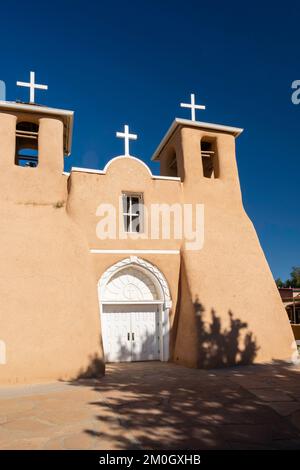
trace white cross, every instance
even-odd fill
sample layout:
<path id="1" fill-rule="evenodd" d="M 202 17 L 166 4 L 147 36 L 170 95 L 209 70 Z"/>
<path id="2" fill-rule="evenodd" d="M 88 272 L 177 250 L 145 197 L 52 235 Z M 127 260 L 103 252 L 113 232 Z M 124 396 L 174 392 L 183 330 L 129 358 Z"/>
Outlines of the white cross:
<path id="1" fill-rule="evenodd" d="M 116 136 L 119 138 L 124 138 L 124 143 L 125 149 L 124 156 L 130 156 L 129 149 L 129 140 L 137 140 L 138 136 L 135 134 L 130 134 L 129 131 L 129 127 L 128 125 L 124 125 L 124 132 L 116 132 Z"/>
<path id="2" fill-rule="evenodd" d="M 30 103 L 34 103 L 35 101 L 35 89 L 40 89 L 47 90 L 49 86 L 45 85 L 35 84 L 35 72 L 31 71 L 30 74 L 30 81 L 29 83 L 23 82 L 18 81 L 16 82 L 17 86 L 29 87 L 30 89 Z"/>
<path id="3" fill-rule="evenodd" d="M 204 110 L 207 108 L 203 105 L 199 105 L 195 104 L 195 94 L 191 94 L 191 102 L 190 104 L 184 103 L 180 103 L 180 106 L 186 108 L 190 108 L 191 110 L 191 119 L 192 121 L 196 121 L 196 112 L 195 114 L 196 109 L 200 109 Z"/>

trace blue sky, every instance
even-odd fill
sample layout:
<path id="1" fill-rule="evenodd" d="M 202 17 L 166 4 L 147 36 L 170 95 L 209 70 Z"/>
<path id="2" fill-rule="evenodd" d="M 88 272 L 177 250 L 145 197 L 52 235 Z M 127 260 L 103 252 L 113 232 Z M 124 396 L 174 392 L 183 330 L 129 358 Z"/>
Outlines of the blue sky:
<path id="1" fill-rule="evenodd" d="M 300 120 L 300 105 L 296 106 L 291 103 L 291 82 L 300 78 L 299 27 L 300 6 L 295 2 L 286 1 L 281 7 L 274 2 L 195 1 L 191 0 L 92 1 L 52 1 L 46 4 L 28 0 L 22 4 L 13 0 L 1 5 L 1 79 L 7 83 L 7 100 L 28 99 L 28 90 L 15 87 L 16 80 L 28 81 L 30 69 L 36 71 L 36 82 L 49 84 L 48 92 L 38 91 L 36 97 L 41 104 L 75 110 L 75 124 L 72 156 L 66 162 L 66 170 L 73 166 L 83 166 L 101 169 L 110 158 L 122 152 L 122 141 L 115 138 L 115 132 L 122 129 L 124 123 L 129 123 L 131 130 L 139 134 L 139 140 L 132 144 L 132 152 L 148 163 L 154 150 L 175 116 L 188 118 L 188 111 L 179 108 L 179 103 L 188 99 L 190 93 L 195 91 L 197 100 L 208 107 L 197 114 L 199 120 L 243 127 L 246 132 L 237 140 L 237 157 L 245 208 L 252 219 L 275 277 L 288 278 L 291 266 L 300 264 L 299 174 Z M 151 164 L 152 171 L 158 173 L 158 164 Z"/>

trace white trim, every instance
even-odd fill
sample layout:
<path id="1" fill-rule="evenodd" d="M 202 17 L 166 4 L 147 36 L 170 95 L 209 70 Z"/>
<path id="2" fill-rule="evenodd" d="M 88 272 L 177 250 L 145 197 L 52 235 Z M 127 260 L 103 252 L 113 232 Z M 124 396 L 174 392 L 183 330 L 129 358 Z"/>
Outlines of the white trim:
<path id="1" fill-rule="evenodd" d="M 181 182 L 181 178 L 179 177 L 164 176 L 158 175 L 153 175 L 150 169 L 147 164 L 138 158 L 137 157 L 129 156 L 117 156 L 108 161 L 103 170 L 99 170 L 95 169 L 78 167 L 73 167 L 71 168 L 71 172 L 73 171 L 80 172 L 104 175 L 106 174 L 109 167 L 114 161 L 121 159 L 125 159 L 125 158 L 136 161 L 143 165 L 147 170 L 151 178 L 155 180 L 165 180 Z"/>
<path id="2" fill-rule="evenodd" d="M 129 250 L 115 249 L 90 249 L 90 253 L 95 254 L 147 254 L 176 254 L 176 255 L 180 254 L 180 250 L 163 250 L 155 249 L 143 250 L 135 249 L 137 250 L 133 250 L 127 249 Z"/>
<path id="3" fill-rule="evenodd" d="M 159 160 L 159 156 L 162 150 L 170 139 L 178 127 L 183 126 L 187 126 L 205 129 L 206 130 L 227 133 L 234 135 L 234 137 L 238 137 L 243 131 L 243 129 L 234 127 L 217 124 L 189 120 L 187 119 L 175 118 L 175 119 L 164 136 L 162 140 L 152 156 L 151 160 Z"/>
<path id="4" fill-rule="evenodd" d="M 21 111 L 35 112 L 37 111 L 41 113 L 52 114 L 73 117 L 74 113 L 73 111 L 56 108 L 51 108 L 34 104 L 28 104 L 5 101 L 0 100 L 0 105 L 1 109 L 3 105 L 4 108 L 11 109 Z"/>
<path id="5" fill-rule="evenodd" d="M 132 305 L 130 304 L 139 305 L 160 305 L 164 303 L 163 301 L 156 301 L 158 300 L 152 301 L 110 301 L 104 300 L 103 299 L 102 304 L 115 305 L 121 305 L 119 304 L 126 305 Z"/>
<path id="6" fill-rule="evenodd" d="M 76 167 L 72 167 L 71 169 L 71 173 L 73 171 L 80 172 L 89 173 L 102 174 L 106 174 L 101 170 L 86 168 Z"/>
<path id="7" fill-rule="evenodd" d="M 122 160 L 126 159 L 130 161 L 132 160 L 136 161 L 142 165 L 144 166 L 144 167 L 148 172 L 151 177 L 152 177 L 152 173 L 148 165 L 138 158 L 133 156 L 129 156 L 119 155 L 121 156 L 117 156 L 108 161 L 103 170 L 104 174 L 105 174 L 112 163 L 118 160 Z"/>
<path id="8" fill-rule="evenodd" d="M 158 175 L 153 175 L 152 178 L 155 179 L 160 180 L 164 180 L 177 181 L 181 182 L 181 178 L 179 177 L 164 176 Z"/>
<path id="9" fill-rule="evenodd" d="M 104 272 L 98 282 L 98 290 L 100 313 L 100 319 L 103 311 L 103 305 L 109 302 L 101 301 L 101 299 L 104 295 L 105 289 L 112 276 L 123 269 L 129 266 L 134 266 L 144 272 L 146 271 L 156 285 L 161 295 L 161 300 L 156 302 L 120 302 L 127 305 L 132 304 L 151 303 L 158 304 L 160 317 L 159 321 L 160 345 L 160 360 L 164 362 L 169 360 L 169 340 L 170 332 L 169 311 L 172 305 L 169 287 L 166 279 L 159 269 L 155 266 L 141 258 L 134 256 L 130 256 L 130 257 L 122 260 L 116 263 Z"/>

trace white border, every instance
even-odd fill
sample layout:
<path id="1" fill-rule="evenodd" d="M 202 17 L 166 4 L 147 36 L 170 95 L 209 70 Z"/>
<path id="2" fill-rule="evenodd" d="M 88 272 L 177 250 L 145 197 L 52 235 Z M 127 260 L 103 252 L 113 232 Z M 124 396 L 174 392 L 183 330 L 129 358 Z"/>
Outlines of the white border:
<path id="1" fill-rule="evenodd" d="M 90 253 L 95 254 L 147 254 L 176 254 L 176 255 L 180 254 L 180 250 L 172 250 L 146 249 L 145 250 L 139 249 L 132 250 L 130 249 L 125 250 L 119 249 L 90 249 Z"/>
<path id="2" fill-rule="evenodd" d="M 164 176 L 158 175 L 153 175 L 150 169 L 147 164 L 138 158 L 137 157 L 129 156 L 125 156 L 121 155 L 123 156 L 117 156 L 108 161 L 103 170 L 91 169 L 90 168 L 74 167 L 71 168 L 71 172 L 75 171 L 76 172 L 81 172 L 94 174 L 105 175 L 111 164 L 116 161 L 122 159 L 127 159 L 136 161 L 142 165 L 147 171 L 150 177 L 155 180 L 167 180 L 172 181 L 181 182 L 181 178 L 179 177 Z"/>
<path id="3" fill-rule="evenodd" d="M 152 177 L 152 173 L 148 165 L 141 160 L 136 157 L 132 156 L 127 156 L 122 155 L 114 157 L 112 159 L 108 161 L 103 170 L 104 173 L 106 173 L 109 168 L 111 164 L 118 160 L 121 160 L 125 158 L 129 160 L 133 160 L 143 165 L 144 167 L 148 172 L 150 176 L 151 177 Z"/>
<path id="4" fill-rule="evenodd" d="M 97 174 L 105 174 L 104 171 L 100 170 L 87 168 L 77 167 L 72 167 L 71 169 L 71 173 L 72 171 L 81 172 Z"/>

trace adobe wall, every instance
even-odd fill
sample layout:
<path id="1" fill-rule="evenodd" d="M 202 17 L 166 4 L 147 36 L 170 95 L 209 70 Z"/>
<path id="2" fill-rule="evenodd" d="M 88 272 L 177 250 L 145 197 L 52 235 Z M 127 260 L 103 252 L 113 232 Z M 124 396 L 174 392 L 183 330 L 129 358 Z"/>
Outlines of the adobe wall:
<path id="1" fill-rule="evenodd" d="M 231 364 L 269 361 L 273 359 L 286 359 L 291 357 L 293 336 L 285 311 L 253 226 L 243 208 L 236 163 L 234 136 L 204 132 L 198 129 L 184 128 L 175 134 L 161 156 L 163 174 L 170 147 L 176 150 L 181 181 L 154 178 L 145 165 L 135 159 L 125 157 L 113 159 L 103 174 L 73 171 L 68 179 L 63 173 L 63 123 L 58 119 L 40 118 L 39 145 L 39 166 L 35 168 L 23 168 L 14 165 L 16 115 L 0 113 L 0 215 L 2 219 L 0 235 L 0 340 L 5 341 L 7 352 L 7 364 L 0 367 L 0 383 L 33 382 L 55 379 L 73 379 L 84 373 L 103 373 L 104 369 L 97 289 L 97 284 L 104 271 L 118 261 L 131 255 L 126 254 L 90 253 L 90 249 L 109 250 L 143 250 L 147 253 L 137 255 L 158 267 L 169 283 L 173 305 L 170 313 L 171 335 L 170 353 L 173 361 L 192 367 L 214 367 Z M 96 208 L 104 202 L 118 208 L 119 196 L 124 192 L 143 193 L 146 207 L 152 204 L 205 204 L 204 248 L 194 251 L 187 251 L 184 243 L 173 236 L 169 239 L 146 239 L 142 236 L 117 239 L 98 239 L 96 228 L 100 218 Z M 203 134 L 218 138 L 218 151 L 220 162 L 220 179 L 212 180 L 203 178 L 200 151 L 200 141 Z M 180 250 L 181 254 L 152 254 L 146 250 Z"/>
<path id="2" fill-rule="evenodd" d="M 41 119 L 39 137 L 39 165 L 36 169 L 14 166 L 16 116 L 0 113 L 0 215 L 1 219 L 0 240 L 0 338 L 6 344 L 6 364 L 0 366 L 0 383 L 36 382 L 55 379 L 72 379 L 94 367 L 102 374 L 104 369 L 102 348 L 99 338 L 99 322 L 97 293 L 94 284 L 93 269 L 85 236 L 78 225 L 72 221 L 66 210 L 67 190 L 67 178 L 62 174 L 63 156 L 63 126 L 60 120 L 47 118 Z"/>
<path id="3" fill-rule="evenodd" d="M 95 214 L 100 203 L 110 204 L 118 209 L 119 199 L 122 192 L 137 193 L 143 193 L 145 206 L 149 208 L 151 203 L 168 204 L 180 203 L 182 199 L 182 184 L 178 181 L 154 179 L 143 163 L 131 157 L 114 158 L 110 163 L 105 174 L 97 174 L 73 171 L 69 178 L 69 194 L 67 204 L 67 211 L 71 218 L 80 226 L 81 230 L 85 232 L 90 249 L 111 250 L 180 250 L 182 241 L 174 239 L 158 240 L 145 239 L 141 236 L 124 239 L 98 239 L 96 232 L 97 223 L 103 218 Z M 170 355 L 172 355 L 175 343 L 177 318 L 176 312 L 180 263 L 180 254 L 169 254 L 137 253 L 136 255 L 156 266 L 166 278 L 171 292 L 172 304 L 170 311 Z M 103 273 L 110 267 L 122 259 L 128 258 L 131 254 L 94 253 L 90 255 L 94 269 L 94 286 L 96 286 Z M 123 219 L 120 225 L 123 229 Z"/>
<path id="4" fill-rule="evenodd" d="M 173 235 L 167 239 L 161 239 L 161 230 L 157 239 L 144 238 L 142 234 L 131 236 L 125 233 L 123 227 L 123 220 L 121 220 L 121 226 L 124 238 L 116 239 L 109 238 L 99 239 L 96 232 L 96 227 L 101 218 L 96 214 L 99 204 L 108 204 L 118 209 L 119 205 L 119 199 L 123 192 L 134 193 L 142 193 L 144 197 L 144 203 L 147 209 L 152 204 L 181 204 L 183 200 L 182 191 L 182 185 L 180 181 L 164 180 L 157 179 L 151 175 L 146 166 L 135 158 L 122 156 L 111 160 L 106 172 L 97 174 L 76 171 L 72 171 L 69 180 L 69 190 L 67 210 L 70 215 L 81 227 L 87 236 L 90 248 L 109 249 L 180 249 L 182 240 L 176 240 Z"/>

